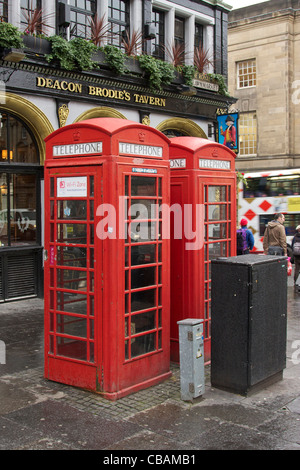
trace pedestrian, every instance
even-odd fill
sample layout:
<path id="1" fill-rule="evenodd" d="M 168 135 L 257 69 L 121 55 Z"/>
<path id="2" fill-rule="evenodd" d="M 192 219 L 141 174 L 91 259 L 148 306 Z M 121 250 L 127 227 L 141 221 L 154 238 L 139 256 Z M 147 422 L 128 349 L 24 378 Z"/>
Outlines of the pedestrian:
<path id="1" fill-rule="evenodd" d="M 264 233 L 263 246 L 264 252 L 265 254 L 281 256 L 287 256 L 287 250 L 286 235 L 284 225 L 285 218 L 284 214 L 278 213 L 274 215 L 274 219 L 268 223 Z"/>
<path id="2" fill-rule="evenodd" d="M 300 270 L 300 226 L 299 224 L 296 228 L 296 233 L 294 237 L 293 238 L 291 246 L 293 252 L 295 269 L 294 274 L 294 284 L 296 287 L 297 280 Z"/>
<path id="3" fill-rule="evenodd" d="M 254 245 L 254 237 L 250 229 L 247 228 L 247 220 L 243 217 L 240 222 L 240 224 L 241 228 L 237 230 L 237 255 L 240 255 L 249 254 L 249 251 L 253 249 Z"/>

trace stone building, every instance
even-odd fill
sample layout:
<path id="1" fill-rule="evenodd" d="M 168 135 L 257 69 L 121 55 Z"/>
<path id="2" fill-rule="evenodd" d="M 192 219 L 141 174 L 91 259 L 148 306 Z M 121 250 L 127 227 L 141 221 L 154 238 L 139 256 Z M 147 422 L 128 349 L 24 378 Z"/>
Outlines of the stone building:
<path id="1" fill-rule="evenodd" d="M 238 170 L 245 171 L 252 171 L 300 168 L 300 135 L 299 131 L 300 119 L 300 0 L 273 0 L 234 10 L 229 14 L 228 37 L 228 87 L 231 94 L 239 100 L 233 106 L 239 110 L 240 152 L 236 162 Z"/>
<path id="2" fill-rule="evenodd" d="M 43 168 L 45 157 L 45 137 L 60 127 L 90 118 L 115 117 L 148 124 L 169 136 L 188 135 L 214 139 L 217 109 L 226 110 L 234 101 L 223 88 L 221 77 L 227 79 L 227 25 L 230 6 L 220 0 L 94 0 L 89 1 L 69 0 L 0 0 L 0 252 L 0 301 L 29 296 L 43 295 Z M 138 58 L 142 55 L 161 60 L 165 64 L 175 63 L 175 49 L 181 52 L 181 65 L 193 66 L 195 48 L 199 46 L 208 53 L 205 71 L 211 75 L 187 76 L 188 68 L 176 69 L 170 80 L 170 69 L 152 63 L 152 69 L 142 68 Z M 92 37 L 92 23 L 99 25 L 102 19 L 107 32 L 98 29 L 102 50 L 94 51 L 91 61 L 86 61 L 89 51 L 83 52 L 81 39 L 88 40 Z M 9 23 L 21 31 L 24 45 L 20 47 L 13 40 L 12 30 L 6 34 L 3 27 Z M 131 44 L 134 56 L 122 61 Z M 118 50 L 123 52 L 123 57 L 118 56 Z M 137 32 L 136 41 L 131 40 Z"/>

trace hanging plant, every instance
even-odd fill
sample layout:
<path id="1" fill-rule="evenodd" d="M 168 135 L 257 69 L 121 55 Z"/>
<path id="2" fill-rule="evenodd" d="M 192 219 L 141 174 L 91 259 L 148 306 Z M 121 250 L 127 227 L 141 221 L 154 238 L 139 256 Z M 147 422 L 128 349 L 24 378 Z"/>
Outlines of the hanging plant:
<path id="1" fill-rule="evenodd" d="M 193 86 L 193 80 L 195 76 L 196 67 L 192 65 L 184 65 L 177 68 L 179 72 L 181 72 L 184 79 L 185 84 L 189 86 Z"/>
<path id="2" fill-rule="evenodd" d="M 171 83 L 174 77 L 175 73 L 174 67 L 170 63 L 162 61 L 151 56 L 146 55 L 142 55 L 138 57 L 140 66 L 145 72 L 149 82 L 149 86 L 152 90 L 162 89 L 162 84 L 167 85 Z"/>
<path id="3" fill-rule="evenodd" d="M 111 70 L 117 75 L 121 75 L 127 72 L 127 70 L 125 64 L 126 55 L 119 49 L 115 46 L 111 45 L 106 45 L 104 48 L 104 52 L 106 57 L 106 61 Z"/>
<path id="4" fill-rule="evenodd" d="M 60 36 L 55 35 L 51 37 L 50 36 L 49 40 L 52 46 L 51 53 L 46 55 L 46 61 L 51 62 L 57 60 L 62 68 L 69 70 L 73 70 L 75 67 L 75 59 L 73 50 L 69 42 Z"/>
<path id="5" fill-rule="evenodd" d="M 84 39 L 84 38 L 77 37 L 69 41 L 70 46 L 75 60 L 76 67 L 82 70 L 90 70 L 94 69 L 98 67 L 97 63 L 92 60 L 92 54 L 97 50 L 97 46 L 93 43 Z"/>
<path id="6" fill-rule="evenodd" d="M 4 22 L 0 22 L 0 47 L 3 48 L 9 48 L 11 47 L 19 49 L 24 47 L 24 46 L 21 33 L 18 29 L 18 28 L 9 23 Z"/>
<path id="7" fill-rule="evenodd" d="M 52 46 L 51 54 L 46 55 L 46 59 L 49 63 L 56 60 L 59 61 L 61 67 L 67 70 L 72 70 L 76 69 L 85 70 L 90 70 L 99 66 L 91 59 L 93 52 L 98 48 L 92 43 L 82 38 L 75 38 L 67 42 L 63 37 L 56 35 L 49 38 Z"/>
<path id="8" fill-rule="evenodd" d="M 224 76 L 220 74 L 212 74 L 210 73 L 206 75 L 211 78 L 214 81 L 218 83 L 219 87 L 219 93 L 226 96 L 230 96 L 230 94 L 228 91 Z"/>

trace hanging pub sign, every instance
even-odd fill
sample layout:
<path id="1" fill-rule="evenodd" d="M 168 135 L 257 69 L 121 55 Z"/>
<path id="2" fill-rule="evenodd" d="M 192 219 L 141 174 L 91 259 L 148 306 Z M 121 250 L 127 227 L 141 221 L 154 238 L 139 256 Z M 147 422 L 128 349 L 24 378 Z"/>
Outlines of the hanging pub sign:
<path id="1" fill-rule="evenodd" d="M 231 113 L 229 114 L 217 115 L 218 128 L 217 131 L 217 136 L 218 142 L 224 145 L 238 155 L 239 151 L 239 142 L 238 123 L 239 113 Z"/>

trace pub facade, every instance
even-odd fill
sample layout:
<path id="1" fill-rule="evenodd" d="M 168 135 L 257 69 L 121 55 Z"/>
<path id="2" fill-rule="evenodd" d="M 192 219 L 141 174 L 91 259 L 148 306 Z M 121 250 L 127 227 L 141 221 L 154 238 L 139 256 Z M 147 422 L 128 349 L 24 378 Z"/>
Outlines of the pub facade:
<path id="1" fill-rule="evenodd" d="M 49 134 L 62 127 L 93 118 L 114 118 L 125 119 L 153 127 L 169 137 L 189 136 L 215 140 L 216 119 L 217 113 L 226 113 L 234 100 L 223 87 L 227 77 L 227 18 L 231 7 L 221 1 L 213 0 L 194 1 L 142 0 L 61 1 L 51 0 L 20 1 L 2 0 L 0 4 L 0 264 L 0 301 L 43 295 L 44 193 L 45 140 Z M 18 33 L 21 37 L 21 43 L 17 45 Z"/>

